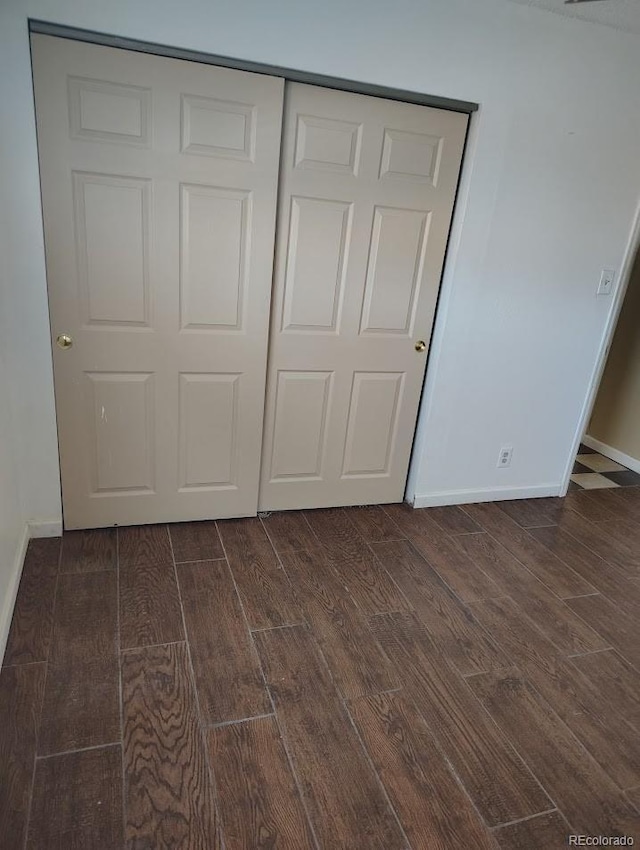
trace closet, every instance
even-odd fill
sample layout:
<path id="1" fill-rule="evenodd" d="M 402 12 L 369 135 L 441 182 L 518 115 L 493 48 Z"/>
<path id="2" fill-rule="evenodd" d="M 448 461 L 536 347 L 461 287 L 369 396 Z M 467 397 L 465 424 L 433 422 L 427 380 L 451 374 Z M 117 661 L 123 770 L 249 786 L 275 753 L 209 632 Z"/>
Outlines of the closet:
<path id="1" fill-rule="evenodd" d="M 37 34 L 31 36 L 65 529 L 254 515 L 256 511 L 398 501 L 402 500 L 467 126 L 466 114 L 282 80 L 277 77 Z"/>

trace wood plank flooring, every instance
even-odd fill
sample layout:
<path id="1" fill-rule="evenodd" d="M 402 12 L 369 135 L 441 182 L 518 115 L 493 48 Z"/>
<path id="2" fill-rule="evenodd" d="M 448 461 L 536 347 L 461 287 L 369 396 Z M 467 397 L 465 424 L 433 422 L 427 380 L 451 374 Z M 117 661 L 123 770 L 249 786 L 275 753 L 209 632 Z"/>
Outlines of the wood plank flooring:
<path id="1" fill-rule="evenodd" d="M 573 834 L 640 840 L 640 487 L 572 493 L 568 497 L 417 510 L 397 505 L 280 513 L 257 518 L 77 532 L 29 544 L 0 679 L 0 847 L 7 850 L 433 850 L 561 850 Z"/>

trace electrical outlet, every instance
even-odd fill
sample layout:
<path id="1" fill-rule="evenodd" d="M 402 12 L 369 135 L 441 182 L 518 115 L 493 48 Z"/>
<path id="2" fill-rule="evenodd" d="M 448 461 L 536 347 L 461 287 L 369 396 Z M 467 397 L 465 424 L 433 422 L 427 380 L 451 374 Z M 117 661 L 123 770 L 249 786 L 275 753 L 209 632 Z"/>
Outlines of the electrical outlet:
<path id="1" fill-rule="evenodd" d="M 597 291 L 597 295 L 611 295 L 615 278 L 615 270 L 609 269 L 602 269 L 601 276 Z"/>
<path id="2" fill-rule="evenodd" d="M 509 446 L 505 446 L 500 449 L 497 466 L 500 468 L 510 467 L 513 453 L 513 447 Z"/>

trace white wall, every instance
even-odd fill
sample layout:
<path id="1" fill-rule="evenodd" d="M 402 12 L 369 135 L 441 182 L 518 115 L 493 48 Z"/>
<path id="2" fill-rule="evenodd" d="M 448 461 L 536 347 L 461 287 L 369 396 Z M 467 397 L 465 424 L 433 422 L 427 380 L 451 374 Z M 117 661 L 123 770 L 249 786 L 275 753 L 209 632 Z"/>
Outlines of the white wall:
<path id="1" fill-rule="evenodd" d="M 7 316 L 5 295 L 0 287 L 0 662 L 3 654 L 20 571 L 22 557 L 26 540 L 26 517 L 22 503 L 14 455 L 17 438 L 16 425 L 12 403 L 10 382 L 5 360 Z M 6 221 L 0 209 L 0 285 L 5 281 L 2 258 L 6 255 L 7 243 L 4 237 Z"/>
<path id="2" fill-rule="evenodd" d="M 0 659 L 3 653 L 21 565 L 20 560 L 25 541 L 26 517 L 21 497 L 15 460 L 19 442 L 13 401 L 15 382 L 8 369 L 7 358 L 11 353 L 8 338 L 12 323 L 11 299 L 7 290 L 11 276 L 9 263 L 10 247 L 9 230 L 11 216 L 4 196 L 6 183 L 3 172 L 0 176 L 0 256 Z M 5 73 L 3 52 L 0 47 L 0 102 L 4 104 L 6 96 L 4 81 Z M 4 147 L 0 142 L 0 151 Z M 0 122 L 4 121 L 3 113 Z"/>
<path id="3" fill-rule="evenodd" d="M 17 443 L 11 447 L 19 473 L 26 519 L 60 520 L 59 480 L 44 261 L 32 87 L 26 15 L 18 2 L 9 7 L 0 3 L 0 188 L 0 211 L 4 240 L 4 262 L 0 275 L 2 346 L 10 382 L 9 391 L 16 423 Z"/>
<path id="4" fill-rule="evenodd" d="M 22 557 L 26 540 L 26 525 L 21 503 L 12 448 L 16 437 L 9 405 L 3 402 L 0 406 L 0 662 L 3 654 L 17 587 Z M 0 354 L 0 397 L 6 399 L 8 388 L 8 378 L 4 362 Z"/>
<path id="5" fill-rule="evenodd" d="M 0 6 L 0 660 L 3 655 L 29 531 L 29 519 L 60 521 L 60 506 L 48 328 L 35 140 L 28 46 L 24 11 Z"/>
<path id="6" fill-rule="evenodd" d="M 15 448 L 28 516 L 41 519 L 59 518 L 58 474 L 27 35 L 27 16 L 109 33 L 479 102 L 457 218 L 454 247 L 445 280 L 410 486 L 422 502 L 459 500 L 465 492 L 489 498 L 501 487 L 518 492 L 559 492 L 612 301 L 593 297 L 600 268 L 620 266 L 640 188 L 640 49 L 640 38 L 499 0 L 326 0 L 322 3 L 297 0 L 138 0 L 80 3 L 75 0 L 13 0 L 0 8 L 0 75 L 2 94 L 0 173 L 11 224 L 6 274 L 12 320 L 9 370 L 13 378 L 13 398 L 20 440 Z M 513 463 L 509 470 L 496 469 L 497 452 L 502 444 L 514 445 Z"/>

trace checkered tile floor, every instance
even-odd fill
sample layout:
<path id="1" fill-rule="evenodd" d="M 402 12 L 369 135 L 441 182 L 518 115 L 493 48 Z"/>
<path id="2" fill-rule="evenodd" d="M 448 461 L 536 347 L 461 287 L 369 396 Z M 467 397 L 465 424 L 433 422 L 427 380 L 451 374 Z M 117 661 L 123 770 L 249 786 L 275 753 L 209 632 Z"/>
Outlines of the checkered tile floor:
<path id="1" fill-rule="evenodd" d="M 640 485 L 640 474 L 635 472 L 587 447 L 580 443 L 579 451 L 573 469 L 569 490 L 612 488 L 616 487 L 635 486 Z"/>

